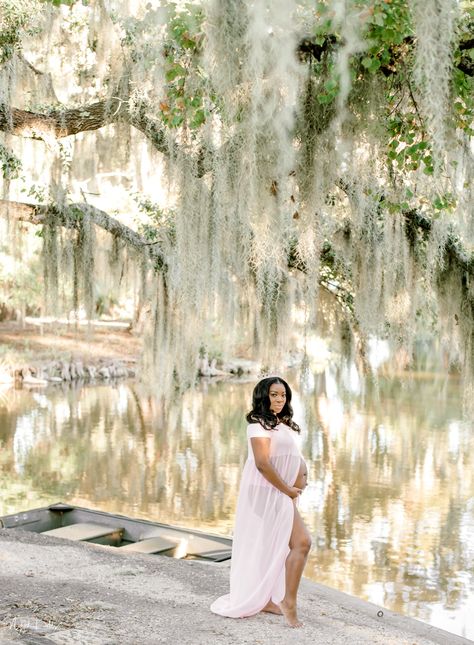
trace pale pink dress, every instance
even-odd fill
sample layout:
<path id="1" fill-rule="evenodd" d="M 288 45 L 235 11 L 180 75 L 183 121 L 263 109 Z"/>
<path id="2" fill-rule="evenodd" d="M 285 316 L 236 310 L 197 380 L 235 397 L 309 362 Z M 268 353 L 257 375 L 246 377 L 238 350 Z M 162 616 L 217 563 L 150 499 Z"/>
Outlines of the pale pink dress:
<path id="1" fill-rule="evenodd" d="M 274 430 L 267 431 L 258 422 L 247 426 L 248 456 L 242 474 L 235 519 L 230 576 L 230 593 L 220 597 L 213 602 L 210 608 L 213 613 L 234 618 L 250 616 L 262 610 L 271 598 L 276 604 L 283 600 L 285 593 L 285 563 L 289 550 L 289 543 L 294 517 L 294 504 L 291 498 L 280 491 L 266 480 L 256 467 L 250 439 L 254 437 L 270 437 L 270 461 L 283 480 L 290 486 L 294 484 L 299 470 L 301 454 L 295 438 L 296 433 L 284 424 L 278 424 Z"/>

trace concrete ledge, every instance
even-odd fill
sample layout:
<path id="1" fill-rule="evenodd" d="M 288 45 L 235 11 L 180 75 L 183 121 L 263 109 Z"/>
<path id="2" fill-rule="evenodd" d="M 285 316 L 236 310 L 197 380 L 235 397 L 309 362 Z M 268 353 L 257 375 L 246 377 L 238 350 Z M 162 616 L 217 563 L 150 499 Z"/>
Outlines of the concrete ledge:
<path id="1" fill-rule="evenodd" d="M 212 614 L 208 606 L 217 596 L 227 592 L 229 568 L 225 566 L 126 552 L 15 530 L 0 530 L 0 581 L 2 592 L 2 604 L 0 608 L 0 643 L 111 645 L 123 644 L 238 645 L 249 643 L 261 645 L 334 645 L 468 645 L 471 641 L 383 609 L 383 617 L 377 617 L 380 607 L 304 579 L 299 596 L 299 614 L 305 625 L 303 629 L 294 630 L 287 627 L 280 616 L 261 614 L 243 619 L 227 619 Z"/>

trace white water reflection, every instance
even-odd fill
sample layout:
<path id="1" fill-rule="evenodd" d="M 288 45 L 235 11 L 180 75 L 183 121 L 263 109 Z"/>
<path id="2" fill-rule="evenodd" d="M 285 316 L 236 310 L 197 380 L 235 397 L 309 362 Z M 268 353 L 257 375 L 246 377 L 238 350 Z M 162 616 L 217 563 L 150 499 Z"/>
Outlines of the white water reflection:
<path id="1" fill-rule="evenodd" d="M 300 509 L 312 533 L 314 547 L 304 574 L 321 582 L 474 639 L 473 607 L 474 587 L 474 442 L 472 428 L 460 420 L 461 392 L 456 379 L 410 378 L 361 381 L 351 365 L 305 374 L 304 386 L 290 379 L 295 394 L 294 403 L 295 417 L 302 427 L 300 442 L 309 468 L 309 484 L 300 500 Z M 0 513 L 12 512 L 61 500 L 111 511 L 228 534 L 232 531 L 237 492 L 247 449 L 244 417 L 254 383 L 231 382 L 216 384 L 203 382 L 197 390 L 188 392 L 169 409 L 131 383 L 78 389 L 55 387 L 39 392 L 13 391 L 0 403 Z"/>
<path id="2" fill-rule="evenodd" d="M 38 429 L 35 425 L 34 421 L 37 414 L 33 412 L 31 414 L 20 417 L 18 420 L 13 442 L 14 465 L 16 473 L 21 474 L 24 472 L 24 464 L 28 455 L 38 441 L 37 432 L 38 434 Z"/>

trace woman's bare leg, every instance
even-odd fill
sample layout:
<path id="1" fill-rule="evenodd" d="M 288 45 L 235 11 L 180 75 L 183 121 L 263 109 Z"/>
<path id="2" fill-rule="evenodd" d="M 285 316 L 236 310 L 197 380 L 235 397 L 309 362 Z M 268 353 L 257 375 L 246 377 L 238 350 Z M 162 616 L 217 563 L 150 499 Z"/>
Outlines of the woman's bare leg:
<path id="1" fill-rule="evenodd" d="M 289 544 L 290 552 L 286 560 L 286 590 L 284 600 L 279 604 L 289 626 L 294 627 L 301 627 L 302 625 L 297 616 L 297 609 L 296 605 L 298 589 L 304 568 L 311 545 L 311 537 L 301 517 L 295 503 L 294 506 L 294 522 Z"/>

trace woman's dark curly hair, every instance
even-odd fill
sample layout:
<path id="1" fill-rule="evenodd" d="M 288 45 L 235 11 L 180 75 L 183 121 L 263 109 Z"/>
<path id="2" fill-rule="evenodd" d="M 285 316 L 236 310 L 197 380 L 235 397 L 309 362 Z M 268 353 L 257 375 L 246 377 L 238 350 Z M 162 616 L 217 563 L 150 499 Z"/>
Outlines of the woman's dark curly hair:
<path id="1" fill-rule="evenodd" d="M 277 416 L 270 409 L 270 399 L 269 394 L 271 386 L 276 383 L 282 384 L 285 388 L 286 396 L 285 404 L 279 416 L 279 420 L 297 432 L 301 432 L 299 426 L 292 420 L 293 412 L 291 405 L 292 392 L 286 381 L 279 377 L 267 377 L 258 382 L 253 391 L 252 400 L 252 409 L 246 416 L 247 423 L 260 423 L 265 430 L 272 430 L 277 425 L 278 421 Z"/>

